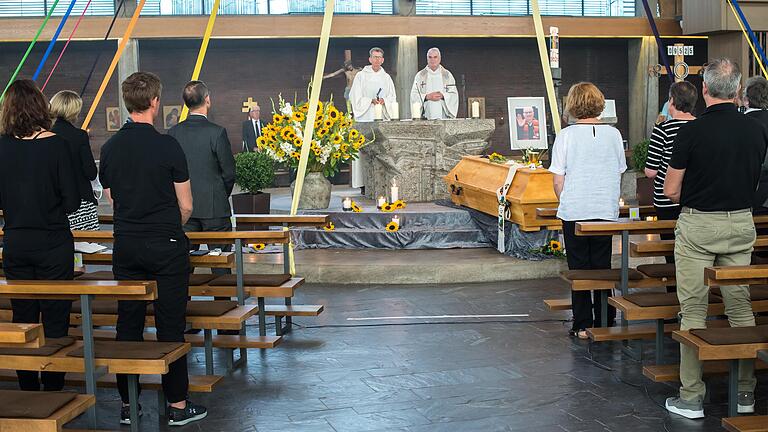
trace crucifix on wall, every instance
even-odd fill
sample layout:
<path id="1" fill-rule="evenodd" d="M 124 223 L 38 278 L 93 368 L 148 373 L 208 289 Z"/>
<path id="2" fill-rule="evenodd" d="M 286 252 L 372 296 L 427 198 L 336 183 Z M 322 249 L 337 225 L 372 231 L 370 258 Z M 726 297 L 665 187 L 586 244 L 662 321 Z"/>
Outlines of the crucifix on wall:
<path id="1" fill-rule="evenodd" d="M 354 67 L 352 60 L 351 50 L 344 50 L 344 62 L 341 68 L 333 72 L 324 75 L 323 79 L 334 77 L 343 73 L 345 75 L 346 81 L 344 96 L 346 103 L 347 112 L 351 112 L 351 105 L 349 99 L 349 93 L 355 78 L 355 76 L 363 69 Z"/>
<path id="2" fill-rule="evenodd" d="M 672 67 L 675 82 L 681 82 L 690 74 L 699 74 L 703 71 L 703 66 L 690 66 L 685 61 L 685 56 L 692 56 L 694 52 L 694 48 L 691 44 L 687 46 L 682 43 L 678 43 L 676 44 L 667 46 L 667 55 L 674 56 L 674 63 Z M 650 67 L 649 72 L 650 76 L 658 77 L 662 75 L 667 75 L 667 69 L 662 65 L 657 64 Z"/>

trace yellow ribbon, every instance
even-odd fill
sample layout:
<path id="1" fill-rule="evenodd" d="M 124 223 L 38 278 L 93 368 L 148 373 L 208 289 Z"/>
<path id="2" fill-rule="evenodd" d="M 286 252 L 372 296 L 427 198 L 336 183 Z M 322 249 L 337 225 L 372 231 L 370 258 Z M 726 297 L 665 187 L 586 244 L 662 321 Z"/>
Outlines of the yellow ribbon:
<path id="1" fill-rule="evenodd" d="M 762 71 L 764 76 L 768 79 L 768 72 L 762 62 L 761 57 L 757 52 L 755 47 L 752 42 L 751 39 L 747 33 L 746 29 L 734 7 L 731 1 L 727 1 L 727 2 L 731 9 L 735 18 L 741 29 L 745 38 L 749 45 L 754 56 L 755 60 L 760 67 Z"/>
<path id="2" fill-rule="evenodd" d="M 207 25 L 201 45 L 191 79 L 191 81 L 198 80 L 207 51 L 207 49 L 219 8 L 220 0 L 215 0 L 213 6 Z M 189 108 L 184 104 L 179 121 L 181 122 L 187 119 Z"/>
<path id="3" fill-rule="evenodd" d="M 549 59 L 540 11 L 539 7 L 538 0 L 531 0 L 531 5 L 539 52 L 540 59 L 544 75 L 546 88 L 549 102 L 553 126 L 556 135 L 561 129 L 561 121 L 555 93 L 552 75 L 549 63 Z"/>
<path id="4" fill-rule="evenodd" d="M 311 140 L 314 133 L 314 123 L 315 123 L 322 82 L 323 71 L 325 66 L 334 9 L 335 4 L 335 0 L 326 0 L 322 26 L 319 44 L 317 58 L 314 71 L 310 96 L 308 103 L 309 108 L 305 125 L 303 132 L 303 141 L 292 200 L 291 206 L 290 215 L 296 215 L 298 210 L 299 199 L 301 195 L 306 172 L 311 144 Z M 289 257 L 290 273 L 295 275 L 295 263 L 292 242 L 289 246 Z"/>
<path id="5" fill-rule="evenodd" d="M 81 127 L 81 129 L 86 130 L 91 120 L 116 67 L 133 31 L 137 21 L 144 6 L 146 0 L 140 0 L 128 25 L 123 35 L 117 50 L 96 95 Z"/>

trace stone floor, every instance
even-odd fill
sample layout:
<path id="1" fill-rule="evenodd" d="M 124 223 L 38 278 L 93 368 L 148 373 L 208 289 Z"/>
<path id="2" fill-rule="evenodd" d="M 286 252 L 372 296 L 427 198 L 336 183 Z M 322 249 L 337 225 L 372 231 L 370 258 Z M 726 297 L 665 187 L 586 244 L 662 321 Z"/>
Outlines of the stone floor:
<path id="1" fill-rule="evenodd" d="M 721 378 L 708 382 L 713 392 L 704 421 L 693 421 L 669 416 L 659 405 L 676 390 L 671 386 L 651 383 L 641 375 L 641 365 L 620 354 L 618 344 L 595 345 L 591 361 L 585 343 L 567 337 L 569 313 L 544 311 L 542 298 L 566 296 L 567 290 L 557 279 L 543 280 L 477 284 L 398 286 L 372 285 L 344 286 L 308 285 L 302 288 L 295 303 L 325 303 L 325 313 L 316 319 L 297 318 L 299 325 L 280 347 L 262 353 L 251 350 L 247 367 L 226 377 L 213 394 L 191 396 L 211 410 L 208 418 L 178 431 L 325 431 L 348 432 L 373 431 L 529 431 L 717 431 L 725 408 L 725 382 Z M 114 390 L 99 394 L 100 428 L 117 430 L 118 401 Z M 530 314 L 526 317 L 479 318 L 355 320 L 349 318 L 445 315 Z M 149 391 L 141 396 L 145 411 L 141 431 L 157 431 L 154 395 Z M 190 362 L 193 373 L 203 373 L 202 352 L 196 349 Z M 766 413 L 765 399 L 758 400 L 758 412 Z M 757 389 L 766 388 L 764 378 Z M 645 356 L 653 358 L 649 346 Z M 84 427 L 81 420 L 71 426 Z M 668 352 L 676 351 L 671 341 Z"/>

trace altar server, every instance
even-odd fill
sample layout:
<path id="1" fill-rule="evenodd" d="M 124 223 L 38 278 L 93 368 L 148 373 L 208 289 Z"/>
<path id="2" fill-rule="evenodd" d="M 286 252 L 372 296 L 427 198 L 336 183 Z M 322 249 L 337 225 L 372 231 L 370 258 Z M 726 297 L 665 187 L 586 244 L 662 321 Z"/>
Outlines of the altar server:
<path id="1" fill-rule="evenodd" d="M 369 51 L 369 59 L 370 65 L 365 67 L 361 72 L 356 75 L 351 88 L 349 98 L 352 105 L 354 117 L 357 122 L 370 122 L 376 119 L 377 105 L 381 106 L 381 116 L 385 119 L 391 118 L 388 109 L 396 109 L 396 93 L 394 84 L 389 74 L 383 69 L 384 57 L 384 52 L 381 48 L 375 47 Z M 361 159 L 352 163 L 352 187 L 364 187 L 364 175 L 361 167 L 364 163 L 361 153 Z"/>
<path id="2" fill-rule="evenodd" d="M 456 118 L 458 109 L 459 99 L 455 80 L 451 72 L 444 68 L 441 64 L 441 51 L 434 46 L 427 51 L 427 66 L 416 74 L 411 91 L 411 104 L 419 103 L 422 107 L 422 116 L 430 120 Z"/>

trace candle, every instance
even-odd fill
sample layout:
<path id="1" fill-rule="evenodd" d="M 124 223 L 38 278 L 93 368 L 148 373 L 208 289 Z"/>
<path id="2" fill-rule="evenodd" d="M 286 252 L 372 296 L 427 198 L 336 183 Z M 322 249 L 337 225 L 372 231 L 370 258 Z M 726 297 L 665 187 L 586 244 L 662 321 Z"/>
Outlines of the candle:
<path id="1" fill-rule="evenodd" d="M 622 197 L 621 199 L 620 197 L 619 202 L 619 206 L 622 207 L 626 204 L 625 203 Z"/>
<path id="2" fill-rule="evenodd" d="M 646 219 L 646 221 L 654 221 L 654 217 L 652 216 L 647 216 Z"/>
<path id="3" fill-rule="evenodd" d="M 377 120 L 382 120 L 383 116 L 383 108 L 381 104 L 375 104 L 374 107 L 374 119 Z"/>
<path id="4" fill-rule="evenodd" d="M 352 208 L 352 201 L 349 197 L 345 197 L 342 202 L 342 207 L 343 211 L 350 211 Z"/>
<path id="5" fill-rule="evenodd" d="M 377 208 L 381 209 L 382 208 L 387 204 L 386 199 L 384 196 L 379 196 L 377 202 Z"/>
<path id="6" fill-rule="evenodd" d="M 399 197 L 399 189 L 396 183 L 395 179 L 393 179 L 392 182 L 392 186 L 390 192 L 390 202 L 395 203 L 393 202 L 398 201 Z"/>
<path id="7" fill-rule="evenodd" d="M 413 102 L 412 105 L 411 109 L 412 113 L 412 119 L 421 119 L 421 110 L 422 108 L 421 103 L 417 102 Z"/>
<path id="8" fill-rule="evenodd" d="M 399 106 L 397 102 L 391 102 L 387 107 L 387 109 L 390 119 L 395 120 L 399 119 Z"/>
<path id="9" fill-rule="evenodd" d="M 395 215 L 393 215 L 391 222 L 395 223 L 399 225 L 400 223 L 399 216 Z"/>
<path id="10" fill-rule="evenodd" d="M 479 101 L 474 101 L 472 102 L 471 113 L 471 117 L 474 118 L 480 118 L 480 105 Z"/>

